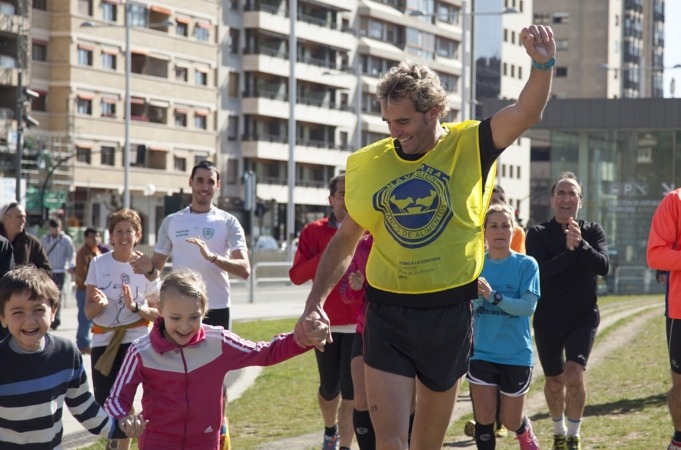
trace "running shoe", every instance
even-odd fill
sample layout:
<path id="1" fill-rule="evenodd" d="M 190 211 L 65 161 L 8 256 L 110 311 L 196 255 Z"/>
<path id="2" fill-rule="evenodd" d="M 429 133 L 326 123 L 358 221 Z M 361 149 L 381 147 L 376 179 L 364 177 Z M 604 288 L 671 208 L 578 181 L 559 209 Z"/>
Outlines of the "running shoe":
<path id="1" fill-rule="evenodd" d="M 554 435 L 554 441 L 553 445 L 552 450 L 568 450 L 566 435 Z"/>
<path id="2" fill-rule="evenodd" d="M 465 424 L 464 429 L 464 434 L 469 437 L 474 437 L 475 435 L 475 422 L 474 420 L 470 420 Z"/>
<path id="3" fill-rule="evenodd" d="M 568 436 L 567 439 L 567 449 L 570 450 L 582 450 L 582 448 L 579 436 Z"/>
<path id="4" fill-rule="evenodd" d="M 516 434 L 516 438 L 518 439 L 521 450 L 539 450 L 539 443 L 533 432 L 532 427 L 528 419 L 526 431 L 521 434 Z"/>
<path id="5" fill-rule="evenodd" d="M 324 434 L 324 440 L 322 450 L 338 450 L 339 446 L 339 434 L 337 433 L 332 436 L 327 436 L 329 435 Z"/>
<path id="6" fill-rule="evenodd" d="M 673 439 L 672 439 L 667 449 L 668 450 L 681 450 L 681 442 L 674 441 Z"/>
<path id="7" fill-rule="evenodd" d="M 508 436 L 508 431 L 506 427 L 502 424 L 498 423 L 495 429 L 495 436 L 498 438 L 503 438 Z"/>

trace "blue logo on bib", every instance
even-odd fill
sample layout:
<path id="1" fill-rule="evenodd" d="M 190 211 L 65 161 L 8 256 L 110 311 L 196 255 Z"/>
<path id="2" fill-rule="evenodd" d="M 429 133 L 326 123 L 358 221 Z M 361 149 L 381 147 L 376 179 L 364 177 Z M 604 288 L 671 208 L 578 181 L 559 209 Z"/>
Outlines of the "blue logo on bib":
<path id="1" fill-rule="evenodd" d="M 448 187 L 449 176 L 442 172 L 422 164 L 415 172 L 405 175 L 394 180 L 376 193 L 373 198 L 373 205 L 375 209 L 383 213 L 386 229 L 401 246 L 408 248 L 417 248 L 430 244 L 441 234 L 453 216 L 450 206 L 450 199 Z"/>

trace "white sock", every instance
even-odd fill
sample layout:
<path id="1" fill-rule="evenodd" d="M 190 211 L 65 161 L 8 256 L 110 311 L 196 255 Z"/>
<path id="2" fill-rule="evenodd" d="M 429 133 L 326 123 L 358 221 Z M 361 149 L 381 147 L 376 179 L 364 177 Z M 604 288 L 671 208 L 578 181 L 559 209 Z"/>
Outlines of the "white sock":
<path id="1" fill-rule="evenodd" d="M 579 436 L 580 433 L 581 419 L 572 419 L 568 418 L 567 423 L 567 435 L 570 436 Z"/>
<path id="2" fill-rule="evenodd" d="M 553 431 L 554 435 L 565 435 L 566 433 L 566 429 L 563 416 L 558 417 L 560 418 L 552 418 L 553 426 Z"/>

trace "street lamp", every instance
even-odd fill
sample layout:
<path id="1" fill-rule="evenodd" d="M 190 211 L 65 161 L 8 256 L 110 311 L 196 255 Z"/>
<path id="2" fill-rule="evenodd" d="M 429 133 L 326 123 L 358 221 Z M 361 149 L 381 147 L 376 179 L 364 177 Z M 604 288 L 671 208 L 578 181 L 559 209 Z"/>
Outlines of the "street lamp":
<path id="1" fill-rule="evenodd" d="M 132 66 L 131 61 L 132 57 L 131 44 L 132 14 L 132 3 L 126 2 L 124 6 L 125 49 L 125 95 L 124 140 L 124 149 L 123 153 L 124 173 L 123 208 L 130 208 L 131 204 L 130 197 L 130 155 L 131 101 L 131 80 Z M 118 25 L 95 25 L 91 22 L 85 22 L 80 25 L 82 27 L 114 27 Z M 167 20 L 160 23 L 149 23 L 148 26 L 163 26 L 168 27 L 173 25 L 172 21 Z"/>
<path id="2" fill-rule="evenodd" d="M 467 57 L 466 50 L 467 45 L 468 23 L 469 17 L 481 15 L 495 15 L 514 14 L 520 12 L 514 8 L 506 8 L 501 11 L 477 12 L 468 12 L 467 6 L 468 2 L 463 0 L 461 8 L 462 33 L 461 44 L 462 65 L 461 76 L 461 121 L 466 121 L 469 117 L 470 108 L 475 104 L 475 99 L 468 100 L 467 95 L 466 81 L 468 73 L 468 65 L 474 68 L 473 53 L 473 46 L 474 40 L 471 38 L 471 50 Z M 419 10 L 410 10 L 409 15 L 418 17 L 423 16 L 437 18 L 437 14 L 433 13 L 429 13 Z M 471 89 L 473 89 L 476 81 L 471 73 Z"/>
<path id="3" fill-rule="evenodd" d="M 297 17 L 297 0 L 290 0 L 289 5 L 290 30 L 289 41 L 289 61 L 290 65 L 289 82 L 289 104 L 288 135 L 289 150 L 288 173 L 288 200 L 287 207 L 286 246 L 289 260 L 292 261 L 294 255 L 292 242 L 295 237 L 295 205 L 294 201 L 295 179 L 296 166 L 295 159 L 296 128 L 295 109 L 297 95 L 295 71 L 297 51 L 296 25 Z"/>

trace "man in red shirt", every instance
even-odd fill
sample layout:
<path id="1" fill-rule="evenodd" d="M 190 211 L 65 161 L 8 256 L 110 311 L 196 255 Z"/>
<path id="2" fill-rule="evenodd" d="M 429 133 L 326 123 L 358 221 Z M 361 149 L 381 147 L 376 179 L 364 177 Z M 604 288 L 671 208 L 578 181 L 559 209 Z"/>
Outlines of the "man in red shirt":
<path id="1" fill-rule="evenodd" d="M 674 434 L 667 450 L 681 450 L 681 333 L 674 328 L 681 328 L 681 251 L 678 244 L 681 243 L 681 229 L 678 225 L 681 220 L 681 189 L 676 189 L 665 196 L 653 216 L 650 231 L 647 249 L 647 258 L 648 264 L 651 268 L 668 272 L 667 289 L 665 298 L 666 328 L 670 365 L 672 373 L 672 386 L 667 395 L 667 401 L 674 428 Z"/>
<path id="2" fill-rule="evenodd" d="M 333 342 L 326 345 L 324 351 L 315 350 L 320 378 L 320 387 L 318 393 L 318 399 L 325 427 L 323 450 L 342 450 L 349 450 L 354 436 L 352 417 L 354 393 L 350 368 L 352 348 L 355 335 L 357 316 L 357 304 L 344 303 L 340 293 L 340 284 L 336 284 L 323 307 L 329 318 Z M 329 200 L 332 210 L 331 215 L 306 225 L 300 234 L 297 250 L 289 275 L 292 282 L 298 285 L 314 279 L 321 256 L 333 236 L 341 225 L 347 214 L 345 206 L 345 175 L 338 175 L 330 180 L 329 187 L 330 191 Z"/>

